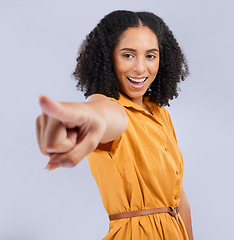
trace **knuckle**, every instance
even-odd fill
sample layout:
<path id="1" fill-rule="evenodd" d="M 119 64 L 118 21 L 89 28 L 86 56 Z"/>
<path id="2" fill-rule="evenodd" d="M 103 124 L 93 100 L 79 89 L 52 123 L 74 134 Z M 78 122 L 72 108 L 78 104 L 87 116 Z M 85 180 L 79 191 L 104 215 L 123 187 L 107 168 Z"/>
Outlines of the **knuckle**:
<path id="1" fill-rule="evenodd" d="M 44 148 L 45 152 L 50 153 L 56 152 L 56 147 L 53 142 L 47 142 L 44 144 Z"/>
<path id="2" fill-rule="evenodd" d="M 39 148 L 42 154 L 44 155 L 48 155 L 47 151 L 45 150 L 47 149 L 45 149 L 43 144 L 39 143 L 38 146 L 39 144 Z"/>
<path id="3" fill-rule="evenodd" d="M 78 164 L 81 160 L 77 158 L 76 154 L 75 154 L 71 152 L 70 151 L 67 155 L 66 153 L 66 164 L 70 166 L 69 167 L 73 168 L 74 167 Z"/>
<path id="4" fill-rule="evenodd" d="M 89 142 L 88 151 L 91 152 L 95 150 L 98 144 L 98 142 L 95 136 L 91 136 L 93 137 L 90 137 Z"/>
<path id="5" fill-rule="evenodd" d="M 40 126 L 46 125 L 46 124 L 48 120 L 48 116 L 43 113 L 37 117 L 36 120 L 36 126 L 40 127 L 39 126 L 42 127 Z"/>
<path id="6" fill-rule="evenodd" d="M 36 126 L 39 127 L 40 125 L 40 117 L 39 115 L 36 119 Z"/>
<path id="7" fill-rule="evenodd" d="M 36 119 L 36 128 L 39 129 L 42 127 L 42 115 L 39 115 Z"/>

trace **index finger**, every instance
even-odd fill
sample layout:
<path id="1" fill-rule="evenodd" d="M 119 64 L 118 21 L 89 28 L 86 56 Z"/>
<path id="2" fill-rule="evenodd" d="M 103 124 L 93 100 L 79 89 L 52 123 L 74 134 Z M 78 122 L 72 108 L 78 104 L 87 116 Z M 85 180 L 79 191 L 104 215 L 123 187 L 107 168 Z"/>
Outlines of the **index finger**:
<path id="1" fill-rule="evenodd" d="M 77 108 L 78 103 L 63 103 L 55 101 L 48 97 L 44 95 L 40 95 L 39 98 L 39 102 L 42 110 L 45 114 L 54 118 L 60 121 L 65 123 L 68 122 L 74 122 L 76 123 L 73 127 L 77 126 L 83 123 L 83 120 L 81 115 L 80 117 L 79 115 L 80 111 L 78 107 Z"/>

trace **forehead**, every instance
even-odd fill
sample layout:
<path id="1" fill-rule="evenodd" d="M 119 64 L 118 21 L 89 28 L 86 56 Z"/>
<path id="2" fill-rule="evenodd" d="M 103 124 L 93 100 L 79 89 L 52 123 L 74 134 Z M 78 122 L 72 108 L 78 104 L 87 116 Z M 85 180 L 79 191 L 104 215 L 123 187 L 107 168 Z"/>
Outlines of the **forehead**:
<path id="1" fill-rule="evenodd" d="M 133 47 L 150 47 L 158 47 L 158 41 L 156 36 L 152 30 L 145 26 L 142 26 L 138 27 L 133 27 L 129 28 L 123 32 L 120 38 L 120 40 L 116 47 L 122 47 L 127 45 Z"/>

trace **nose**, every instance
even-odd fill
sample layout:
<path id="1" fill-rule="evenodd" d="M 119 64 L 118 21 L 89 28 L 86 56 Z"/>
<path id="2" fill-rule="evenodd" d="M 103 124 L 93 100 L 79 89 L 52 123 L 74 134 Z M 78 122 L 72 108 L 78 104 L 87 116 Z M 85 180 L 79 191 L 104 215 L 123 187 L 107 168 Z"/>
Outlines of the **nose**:
<path id="1" fill-rule="evenodd" d="M 145 72 L 146 70 L 146 63 L 144 58 L 137 58 L 135 62 L 135 71 L 139 74 L 141 74 Z"/>

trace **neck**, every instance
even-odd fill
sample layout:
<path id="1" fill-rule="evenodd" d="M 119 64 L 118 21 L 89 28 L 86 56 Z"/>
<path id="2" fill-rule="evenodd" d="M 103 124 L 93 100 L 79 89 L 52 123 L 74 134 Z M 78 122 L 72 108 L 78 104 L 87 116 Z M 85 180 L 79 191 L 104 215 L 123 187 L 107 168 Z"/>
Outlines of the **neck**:
<path id="1" fill-rule="evenodd" d="M 140 99 L 131 99 L 130 97 L 130 100 L 141 107 L 147 111 L 152 115 L 152 113 L 148 106 L 144 103 L 143 98 L 143 97 Z"/>
<path id="2" fill-rule="evenodd" d="M 136 104 L 142 107 L 143 109 L 145 105 L 143 101 L 143 97 L 139 99 L 138 97 L 138 99 L 134 99 L 130 98 L 131 101 Z"/>

